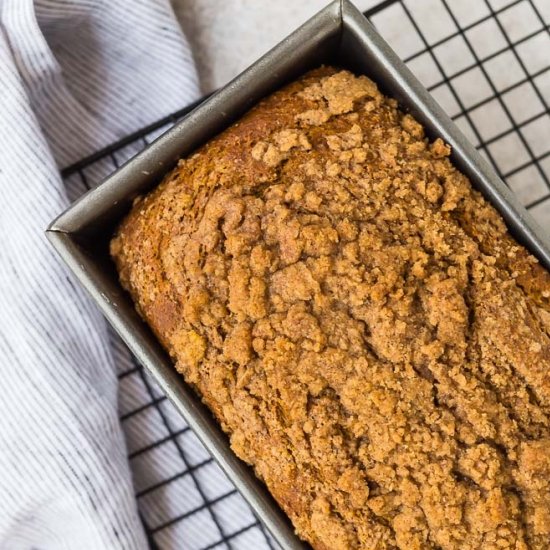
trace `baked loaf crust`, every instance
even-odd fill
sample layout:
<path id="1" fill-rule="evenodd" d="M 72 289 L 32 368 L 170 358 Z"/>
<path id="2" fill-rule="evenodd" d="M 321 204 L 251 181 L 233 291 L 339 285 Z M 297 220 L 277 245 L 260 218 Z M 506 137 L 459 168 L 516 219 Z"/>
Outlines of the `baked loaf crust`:
<path id="1" fill-rule="evenodd" d="M 227 432 L 236 455 L 249 462 L 294 523 L 297 533 L 317 550 L 371 549 L 548 549 L 550 545 L 550 276 L 529 253 L 512 239 L 499 215 L 449 162 L 449 148 L 439 139 L 429 144 L 420 125 L 380 93 L 371 79 L 324 66 L 266 98 L 235 124 L 179 164 L 152 193 L 138 200 L 112 241 L 111 250 L 123 284 L 185 378 L 194 387 Z"/>

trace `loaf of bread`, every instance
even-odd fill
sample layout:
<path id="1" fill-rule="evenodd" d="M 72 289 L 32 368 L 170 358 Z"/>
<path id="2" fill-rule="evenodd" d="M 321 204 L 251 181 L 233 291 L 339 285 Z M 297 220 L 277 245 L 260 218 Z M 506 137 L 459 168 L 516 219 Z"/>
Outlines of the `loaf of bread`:
<path id="1" fill-rule="evenodd" d="M 550 275 L 510 236 L 500 216 L 449 161 L 450 148 L 438 138 L 430 144 L 420 124 L 399 110 L 395 100 L 384 97 L 369 78 L 323 66 L 263 100 L 240 120 L 180 163 L 152 193 L 139 199 L 112 239 L 111 250 L 122 280 L 140 312 L 174 360 L 175 367 L 196 390 L 228 434 L 235 453 L 252 466 L 291 519 L 299 536 L 318 550 L 378 549 L 511 550 L 550 549 Z"/>

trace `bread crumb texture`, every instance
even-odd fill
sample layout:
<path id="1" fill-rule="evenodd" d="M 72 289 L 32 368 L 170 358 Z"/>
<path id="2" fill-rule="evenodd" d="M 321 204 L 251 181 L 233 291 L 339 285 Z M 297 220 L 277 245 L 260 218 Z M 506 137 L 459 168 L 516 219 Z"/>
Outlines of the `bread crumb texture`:
<path id="1" fill-rule="evenodd" d="M 420 124 L 381 94 L 370 78 L 323 66 L 263 100 L 243 118 L 178 165 L 151 194 L 138 201 L 112 241 L 112 253 L 124 285 L 186 379 L 202 397 L 227 432 L 235 453 L 253 467 L 294 523 L 297 533 L 317 550 L 377 549 L 514 550 L 550 548 L 550 275 L 510 237 L 500 217 L 449 160 L 450 148 L 439 139 L 430 144 Z"/>

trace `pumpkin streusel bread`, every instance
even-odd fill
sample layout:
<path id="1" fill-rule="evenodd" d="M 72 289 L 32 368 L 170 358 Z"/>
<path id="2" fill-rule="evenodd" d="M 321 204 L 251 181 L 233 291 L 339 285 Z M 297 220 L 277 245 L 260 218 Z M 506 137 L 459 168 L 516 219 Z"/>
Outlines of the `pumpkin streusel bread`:
<path id="1" fill-rule="evenodd" d="M 188 383 L 192 385 L 229 435 L 233 451 L 254 469 L 292 521 L 299 536 L 318 550 L 378 549 L 515 550 L 550 549 L 550 275 L 510 236 L 499 214 L 449 161 L 450 148 L 438 138 L 430 144 L 420 124 L 399 110 L 395 100 L 384 97 L 369 78 L 331 67 L 320 67 L 263 100 L 236 123 L 177 165 L 154 191 L 138 200 L 112 240 L 111 249 L 122 283 Z"/>

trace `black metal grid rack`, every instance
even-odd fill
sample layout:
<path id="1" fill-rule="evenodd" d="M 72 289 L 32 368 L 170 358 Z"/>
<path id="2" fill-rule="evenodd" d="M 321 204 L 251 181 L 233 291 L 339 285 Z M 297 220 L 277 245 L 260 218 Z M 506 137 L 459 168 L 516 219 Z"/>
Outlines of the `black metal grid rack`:
<path id="1" fill-rule="evenodd" d="M 367 10 L 366 15 L 474 144 L 494 166 L 499 174 L 544 228 L 550 228 L 550 2 L 544 0 L 386 0 Z M 277 546 L 191 431 L 118 339 L 113 335 L 114 353 L 118 360 L 120 391 L 120 418 L 126 435 L 139 509 L 151 548 L 194 550 L 226 549 L 233 550 L 274 550 Z M 71 200 L 90 189 L 196 106 L 191 105 L 65 169 L 63 175 Z"/>

